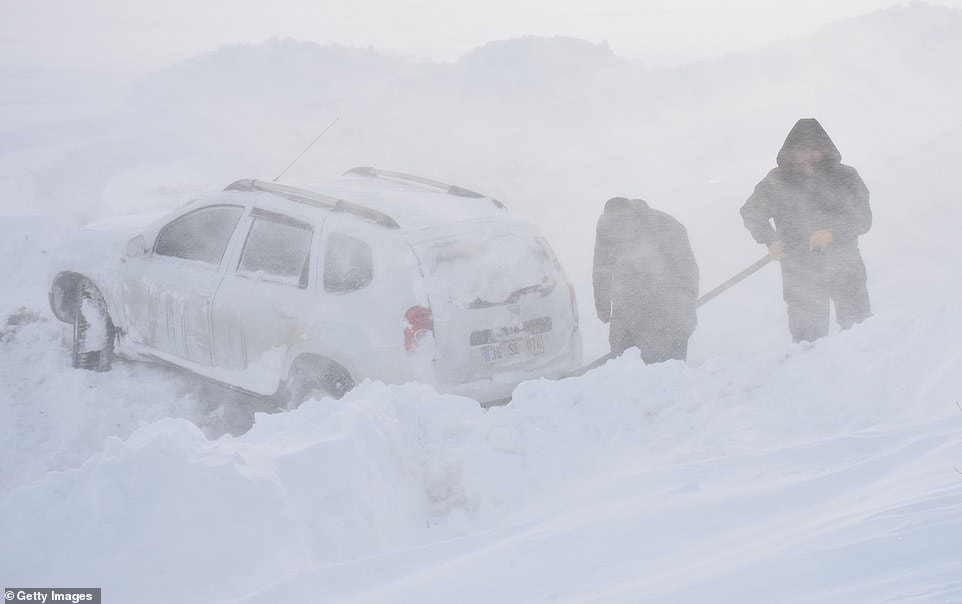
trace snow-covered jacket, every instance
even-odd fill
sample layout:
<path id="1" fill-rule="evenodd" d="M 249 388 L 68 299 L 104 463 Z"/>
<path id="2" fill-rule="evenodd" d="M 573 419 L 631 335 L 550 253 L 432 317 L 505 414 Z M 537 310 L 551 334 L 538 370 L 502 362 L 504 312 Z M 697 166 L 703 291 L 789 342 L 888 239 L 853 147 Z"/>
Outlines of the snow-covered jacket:
<path id="1" fill-rule="evenodd" d="M 810 235 L 816 230 L 828 230 L 834 234 L 833 246 L 856 247 L 858 236 L 868 232 L 872 222 L 868 190 L 855 169 L 841 163 L 840 153 L 823 128 L 815 119 L 807 118 L 798 121 L 788 135 L 777 157 L 777 165 L 755 188 L 753 193 L 741 209 L 744 224 L 756 241 L 766 245 L 778 240 L 783 240 L 789 253 L 807 248 Z M 809 174 L 796 159 L 796 153 L 806 150 L 821 151 L 822 157 Z"/>
<path id="2" fill-rule="evenodd" d="M 597 225 L 593 270 L 593 280 L 596 310 L 612 309 L 613 315 L 655 315 L 677 327 L 693 330 L 697 322 L 695 308 L 698 292 L 698 267 L 684 226 L 668 214 L 651 208 L 643 201 L 614 198 L 608 201 Z"/>

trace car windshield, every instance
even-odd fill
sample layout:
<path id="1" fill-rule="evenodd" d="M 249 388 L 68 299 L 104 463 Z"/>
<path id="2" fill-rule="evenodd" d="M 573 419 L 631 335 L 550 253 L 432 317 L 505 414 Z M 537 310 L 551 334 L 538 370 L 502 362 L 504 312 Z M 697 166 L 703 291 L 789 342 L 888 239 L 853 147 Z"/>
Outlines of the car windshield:
<path id="1" fill-rule="evenodd" d="M 507 232 L 495 235 L 476 233 L 469 236 L 432 243 L 420 251 L 421 266 L 434 296 L 442 296 L 461 307 L 474 308 L 515 303 L 525 294 L 536 292 L 545 295 L 553 289 L 557 279 L 554 259 L 545 242 L 526 233 Z"/>

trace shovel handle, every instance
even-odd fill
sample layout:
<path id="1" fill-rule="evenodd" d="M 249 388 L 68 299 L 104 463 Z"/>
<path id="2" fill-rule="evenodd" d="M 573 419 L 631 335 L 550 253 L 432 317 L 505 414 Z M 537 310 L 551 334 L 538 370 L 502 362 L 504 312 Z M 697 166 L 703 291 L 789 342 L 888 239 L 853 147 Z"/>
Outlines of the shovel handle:
<path id="1" fill-rule="evenodd" d="M 707 293 L 698 298 L 695 306 L 700 306 L 713 299 L 734 285 L 761 269 L 773 260 L 771 255 L 767 254 L 748 267 Z"/>

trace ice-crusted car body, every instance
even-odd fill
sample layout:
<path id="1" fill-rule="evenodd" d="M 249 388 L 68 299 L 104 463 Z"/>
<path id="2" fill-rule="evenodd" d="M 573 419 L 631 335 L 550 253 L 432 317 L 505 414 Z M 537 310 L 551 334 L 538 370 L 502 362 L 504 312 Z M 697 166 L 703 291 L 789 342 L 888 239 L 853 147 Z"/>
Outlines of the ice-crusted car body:
<path id="1" fill-rule="evenodd" d="M 532 224 L 509 213 L 498 201 L 461 188 L 410 175 L 358 167 L 342 177 L 300 188 L 253 180 L 239 180 L 217 194 L 163 215 L 129 217 L 92 224 L 67 238 L 57 256 L 50 294 L 52 311 L 61 320 L 73 324 L 73 357 L 75 366 L 107 370 L 113 353 L 166 361 L 237 389 L 295 400 L 318 394 L 341 395 L 363 378 L 392 383 L 419 381 L 487 403 L 505 399 L 522 380 L 560 375 L 581 364 L 581 342 L 574 293 L 550 247 Z"/>

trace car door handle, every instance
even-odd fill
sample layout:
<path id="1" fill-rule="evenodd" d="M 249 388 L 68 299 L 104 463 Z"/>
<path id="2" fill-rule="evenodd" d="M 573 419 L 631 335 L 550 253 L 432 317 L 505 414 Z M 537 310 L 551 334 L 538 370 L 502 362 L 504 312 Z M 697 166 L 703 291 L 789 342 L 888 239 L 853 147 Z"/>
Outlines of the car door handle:
<path id="1" fill-rule="evenodd" d="M 297 317 L 297 313 L 295 310 L 288 306 L 278 306 L 277 309 L 278 313 L 283 317 L 292 319 Z"/>

